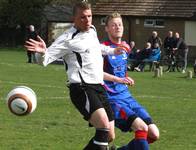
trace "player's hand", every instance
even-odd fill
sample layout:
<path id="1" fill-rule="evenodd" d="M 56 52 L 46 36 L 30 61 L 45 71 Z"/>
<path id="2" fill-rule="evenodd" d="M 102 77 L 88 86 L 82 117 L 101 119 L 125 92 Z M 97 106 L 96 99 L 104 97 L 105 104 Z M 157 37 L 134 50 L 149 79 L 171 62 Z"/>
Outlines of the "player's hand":
<path id="1" fill-rule="evenodd" d="M 46 50 L 46 45 L 42 38 L 39 36 L 37 36 L 37 39 L 39 40 L 28 39 L 30 40 L 26 41 L 25 45 L 24 45 L 27 49 L 27 50 L 36 52 L 44 54 Z"/>
<path id="2" fill-rule="evenodd" d="M 121 42 L 123 43 L 116 48 L 115 49 L 114 54 L 118 55 L 124 53 L 130 53 L 131 50 L 129 45 L 125 42 Z"/>
<path id="3" fill-rule="evenodd" d="M 123 78 L 124 85 L 125 84 L 126 84 L 130 86 L 133 86 L 135 83 L 133 79 L 129 77 L 127 77 Z"/>

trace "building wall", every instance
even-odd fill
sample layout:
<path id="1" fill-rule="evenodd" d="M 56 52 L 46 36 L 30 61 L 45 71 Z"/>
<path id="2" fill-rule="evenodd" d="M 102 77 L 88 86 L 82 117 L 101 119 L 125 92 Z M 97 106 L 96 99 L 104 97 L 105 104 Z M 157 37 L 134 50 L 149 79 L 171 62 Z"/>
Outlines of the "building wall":
<path id="1" fill-rule="evenodd" d="M 158 32 L 158 36 L 162 39 L 162 43 L 163 42 L 166 36 L 168 31 L 171 30 L 174 32 L 179 32 L 182 36 L 183 38 L 184 34 L 184 23 L 183 21 L 175 20 L 164 19 L 165 25 L 164 23 L 164 27 L 145 27 L 144 24 L 144 20 L 147 18 L 129 18 L 130 24 L 130 40 L 134 40 L 137 43 L 138 47 L 143 47 L 145 43 L 151 35 L 152 31 L 156 31 Z"/>
<path id="2" fill-rule="evenodd" d="M 96 28 L 99 40 L 101 41 L 108 36 L 107 35 L 105 32 L 104 24 L 101 24 L 101 19 L 106 16 L 97 16 L 93 18 L 93 24 Z"/>

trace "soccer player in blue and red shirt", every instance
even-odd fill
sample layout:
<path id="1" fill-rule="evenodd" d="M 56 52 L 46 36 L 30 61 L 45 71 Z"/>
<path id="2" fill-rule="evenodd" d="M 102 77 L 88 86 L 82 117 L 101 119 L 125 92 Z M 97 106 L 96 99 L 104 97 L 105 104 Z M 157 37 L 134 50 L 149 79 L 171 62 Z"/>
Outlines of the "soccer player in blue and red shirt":
<path id="1" fill-rule="evenodd" d="M 104 56 L 104 60 L 105 84 L 108 89 L 107 94 L 110 104 L 112 107 L 115 117 L 115 126 L 124 132 L 135 131 L 135 138 L 133 139 L 126 145 L 118 148 L 118 150 L 149 150 L 149 143 L 156 141 L 159 137 L 159 131 L 156 125 L 152 121 L 151 117 L 144 107 L 141 106 L 135 99 L 130 92 L 127 85 L 134 85 L 134 80 L 128 76 L 127 71 L 127 58 L 130 52 L 128 51 L 120 55 L 108 55 Z M 109 39 L 103 42 L 102 44 L 112 47 L 118 47 L 119 45 L 123 45 L 127 46 L 126 42 L 122 41 L 123 29 L 124 31 L 121 15 L 118 13 L 114 13 L 106 17 L 106 24 L 105 29 L 108 35 Z M 108 74 L 108 79 L 107 77 Z"/>

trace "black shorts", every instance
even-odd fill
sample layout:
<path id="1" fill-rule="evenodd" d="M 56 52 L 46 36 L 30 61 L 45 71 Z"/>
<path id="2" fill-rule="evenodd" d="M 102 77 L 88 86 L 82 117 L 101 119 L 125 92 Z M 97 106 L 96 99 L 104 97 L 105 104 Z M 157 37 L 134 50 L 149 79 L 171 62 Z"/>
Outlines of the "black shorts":
<path id="1" fill-rule="evenodd" d="M 100 108 L 104 108 L 107 114 L 109 121 L 110 121 L 114 120 L 114 117 L 113 112 L 107 99 L 107 97 L 105 91 L 105 90 L 101 84 L 87 84 L 83 85 L 79 84 L 70 84 L 69 89 L 70 87 L 70 97 L 72 101 L 72 102 L 79 111 L 84 117 L 85 120 L 89 120 L 93 112 Z"/>

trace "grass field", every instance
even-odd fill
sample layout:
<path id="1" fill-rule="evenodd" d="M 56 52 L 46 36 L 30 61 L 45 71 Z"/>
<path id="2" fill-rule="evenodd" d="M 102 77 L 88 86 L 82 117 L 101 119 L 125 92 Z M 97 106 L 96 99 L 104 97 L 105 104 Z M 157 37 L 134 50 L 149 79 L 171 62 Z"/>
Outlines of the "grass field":
<path id="1" fill-rule="evenodd" d="M 63 65 L 56 65 L 52 64 L 47 67 L 43 67 L 39 65 L 26 63 L 26 54 L 23 50 L 9 49 L 10 50 L 0 49 L 0 131 L 0 150 L 82 150 L 83 147 L 94 133 L 94 129 L 88 128 L 88 124 L 87 124 L 73 106 L 70 101 L 67 87 L 65 86 L 66 76 Z M 175 72 L 165 74 L 160 78 L 153 78 L 153 72 L 147 72 L 141 73 L 135 72 L 128 72 L 135 79 L 136 85 L 130 88 L 134 96 L 141 104 L 145 106 L 158 126 L 160 130 L 161 139 L 150 146 L 150 150 L 196 150 L 196 78 L 190 79 L 186 78 L 186 74 L 183 74 Z M 36 111 L 29 116 L 19 117 L 14 115 L 9 112 L 5 102 L 5 98 L 7 94 L 13 87 L 20 85 L 30 86 L 36 93 L 38 98 L 38 105 Z M 123 134 L 117 128 L 116 135 L 115 144 L 119 145 L 127 143 L 132 138 L 133 133 Z"/>

